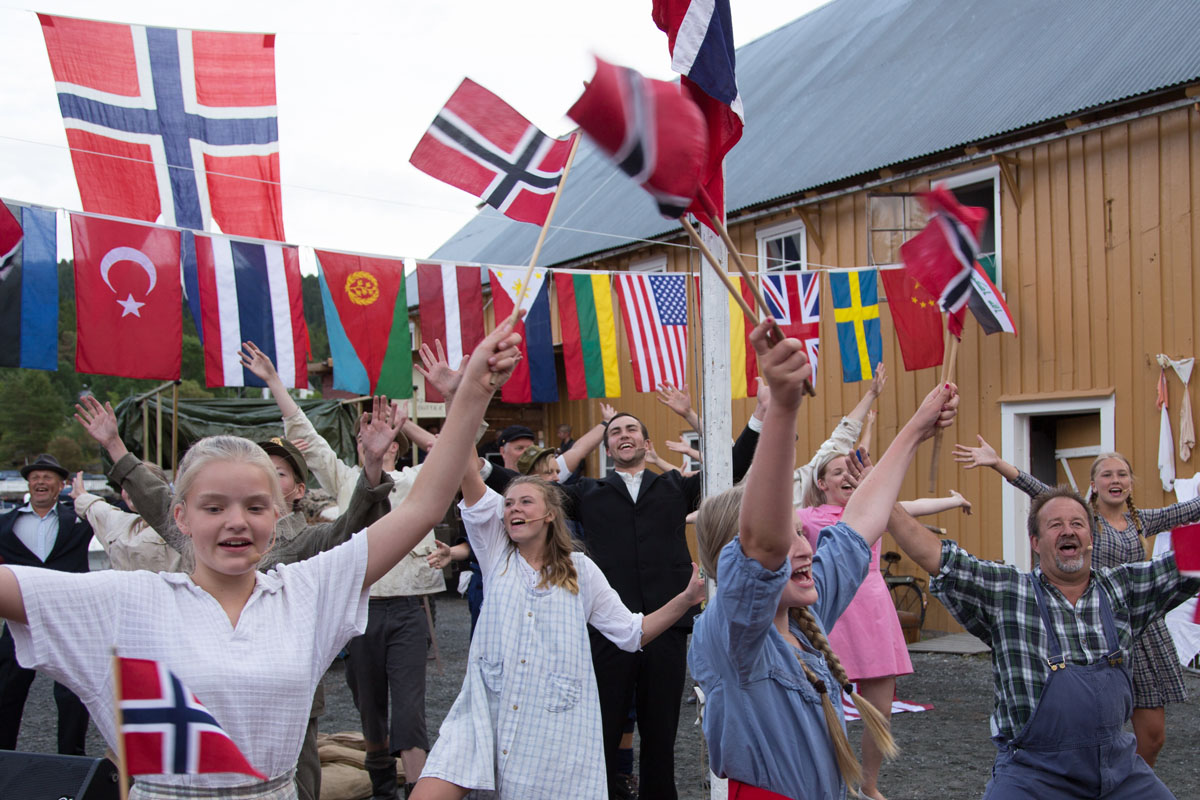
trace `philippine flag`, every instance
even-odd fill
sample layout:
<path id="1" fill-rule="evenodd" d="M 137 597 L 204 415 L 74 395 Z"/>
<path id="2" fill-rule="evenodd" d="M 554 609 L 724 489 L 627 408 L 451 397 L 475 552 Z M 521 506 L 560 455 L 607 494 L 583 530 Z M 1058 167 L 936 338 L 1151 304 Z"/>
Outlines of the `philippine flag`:
<path id="1" fill-rule="evenodd" d="M 510 379 L 504 384 L 501 394 L 502 401 L 510 403 L 555 402 L 558 396 L 549 308 L 549 291 L 548 270 L 534 269 L 520 306 L 527 311 L 524 320 L 517 324 L 516 330 L 523 338 L 520 347 L 522 357 Z M 527 267 L 508 267 L 490 270 L 490 275 L 495 319 L 500 322 L 510 316 L 520 294 Z"/>
<path id="2" fill-rule="evenodd" d="M 228 237 L 196 234 L 196 244 L 200 301 L 204 332 L 206 382 L 208 386 L 264 386 L 263 382 L 242 366 L 238 354 L 244 341 L 251 341 L 269 356 L 286 387 L 307 388 L 308 331 L 304 318 L 298 248 L 293 246 L 239 240 Z"/>

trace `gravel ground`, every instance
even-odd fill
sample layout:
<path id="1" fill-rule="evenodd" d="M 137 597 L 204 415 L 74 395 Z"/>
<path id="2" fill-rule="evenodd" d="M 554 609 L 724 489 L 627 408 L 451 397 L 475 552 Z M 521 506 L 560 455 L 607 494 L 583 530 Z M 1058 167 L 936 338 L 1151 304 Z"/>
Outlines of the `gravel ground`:
<path id="1" fill-rule="evenodd" d="M 981 797 L 995 751 L 987 736 L 992 693 L 990 662 L 986 656 L 913 654 L 915 674 L 900 678 L 898 693 L 902 699 L 935 705 L 933 712 L 899 714 L 893 721 L 895 736 L 903 751 L 898 760 L 884 766 L 880 785 L 891 800 Z M 1167 707 L 1167 744 L 1159 758 L 1158 773 L 1179 799 L 1200 798 L 1200 760 L 1196 756 L 1196 745 L 1200 740 L 1200 677 L 1189 673 L 1186 679 L 1191 701 Z M 429 664 L 427 706 L 430 731 L 436 731 L 460 688 L 467 655 L 469 620 L 465 602 L 452 594 L 437 598 L 437 628 L 445 672 L 439 674 L 433 661 Z M 680 799 L 708 797 L 699 729 L 694 725 L 695 707 L 681 703 L 680 733 L 676 750 L 676 770 Z M 18 749 L 40 752 L 55 752 L 55 718 L 50 681 L 39 676 L 30 695 Z M 341 662 L 336 660 L 326 675 L 327 712 L 320 722 L 323 732 L 357 731 L 359 722 L 344 679 Z M 88 753 L 101 756 L 106 748 L 93 727 L 89 734 Z M 861 723 L 850 723 L 851 740 L 856 743 L 861 736 Z"/>

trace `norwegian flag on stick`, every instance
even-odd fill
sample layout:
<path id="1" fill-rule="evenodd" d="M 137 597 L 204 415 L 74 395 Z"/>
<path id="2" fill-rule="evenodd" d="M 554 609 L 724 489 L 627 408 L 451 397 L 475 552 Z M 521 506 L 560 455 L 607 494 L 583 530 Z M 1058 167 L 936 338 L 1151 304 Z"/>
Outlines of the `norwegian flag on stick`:
<path id="1" fill-rule="evenodd" d="M 265 781 L 267 777 L 254 768 L 208 710 L 165 665 L 152 660 L 123 658 L 114 654 L 114 674 L 116 686 L 119 755 L 124 775 L 230 773 L 246 774 Z"/>
<path id="2" fill-rule="evenodd" d="M 466 77 L 438 114 L 410 157 L 410 163 L 431 176 L 479 197 L 510 218 L 539 225 L 546 223 L 569 160 L 576 134 L 561 140 L 549 137 L 496 95 Z"/>

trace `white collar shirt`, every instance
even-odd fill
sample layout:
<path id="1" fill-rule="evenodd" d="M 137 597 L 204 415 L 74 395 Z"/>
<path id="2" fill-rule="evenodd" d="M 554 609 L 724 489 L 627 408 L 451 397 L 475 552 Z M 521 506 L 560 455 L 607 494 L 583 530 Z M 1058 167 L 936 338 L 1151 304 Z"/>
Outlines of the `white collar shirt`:
<path id="1" fill-rule="evenodd" d="M 55 546 L 59 529 L 59 520 L 57 505 L 44 516 L 39 516 L 29 503 L 18 509 L 18 514 L 13 526 L 14 535 L 40 560 L 45 562 Z"/>
<path id="2" fill-rule="evenodd" d="M 640 488 L 645 470 L 643 469 L 633 473 L 621 471 L 616 471 L 624 482 L 628 490 L 632 500 L 636 503 L 640 492 Z"/>

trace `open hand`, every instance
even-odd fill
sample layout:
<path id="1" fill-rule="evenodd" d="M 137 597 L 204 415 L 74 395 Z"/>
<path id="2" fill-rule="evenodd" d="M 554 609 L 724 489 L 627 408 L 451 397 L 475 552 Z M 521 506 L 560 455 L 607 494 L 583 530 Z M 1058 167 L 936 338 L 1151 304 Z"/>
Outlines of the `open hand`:
<path id="1" fill-rule="evenodd" d="M 414 364 L 414 369 L 420 374 L 449 402 L 460 385 L 465 367 L 470 356 L 464 356 L 457 368 L 450 368 L 441 340 L 435 340 L 436 354 L 427 343 L 423 343 L 419 352 L 422 364 Z"/>
<path id="2" fill-rule="evenodd" d="M 372 409 L 370 413 L 363 413 L 360 425 L 360 439 L 363 449 L 364 461 L 370 458 L 381 461 L 407 419 L 407 415 L 398 404 L 389 403 L 387 396 L 380 395 L 372 398 Z"/>
<path id="3" fill-rule="evenodd" d="M 884 362 L 879 362 L 876 366 L 870 389 L 869 391 L 876 397 L 880 397 L 887 381 L 887 372 Z"/>
<path id="4" fill-rule="evenodd" d="M 669 382 L 658 385 L 656 394 L 658 402 L 665 405 L 678 415 L 686 417 L 693 409 L 687 384 L 677 387 Z"/>
<path id="5" fill-rule="evenodd" d="M 599 403 L 600 417 L 602 421 L 610 421 L 618 414 L 617 410 L 614 406 L 601 401 Z"/>
<path id="6" fill-rule="evenodd" d="M 962 495 L 958 491 L 951 489 L 949 493 L 960 501 L 960 508 L 965 515 L 972 515 L 972 504 Z"/>
<path id="7" fill-rule="evenodd" d="M 252 342 L 248 341 L 243 343 L 242 350 L 238 353 L 241 365 L 266 383 L 270 383 L 272 379 L 277 378 L 278 375 L 274 366 L 267 355 Z"/>
<path id="8" fill-rule="evenodd" d="M 115 443 L 120 442 L 118 425 L 114 410 L 110 403 L 101 404 L 97 398 L 91 395 L 86 395 L 75 405 L 76 411 L 74 417 L 93 439 L 107 449 Z"/>
<path id="9" fill-rule="evenodd" d="M 451 563 L 451 549 L 449 545 L 439 540 L 435 540 L 436 550 L 426 557 L 427 564 L 431 567 L 439 570 L 443 569 Z"/>
<path id="10" fill-rule="evenodd" d="M 1000 459 L 994 449 L 982 436 L 977 434 L 980 446 L 973 448 L 960 444 L 955 444 L 953 456 L 955 461 L 963 465 L 964 469 L 972 469 L 982 466 L 994 467 L 998 464 Z"/>
<path id="11" fill-rule="evenodd" d="M 83 479 L 83 472 L 81 471 L 75 473 L 72 480 L 72 488 L 70 494 L 70 496 L 73 500 L 78 498 L 86 492 Z"/>

